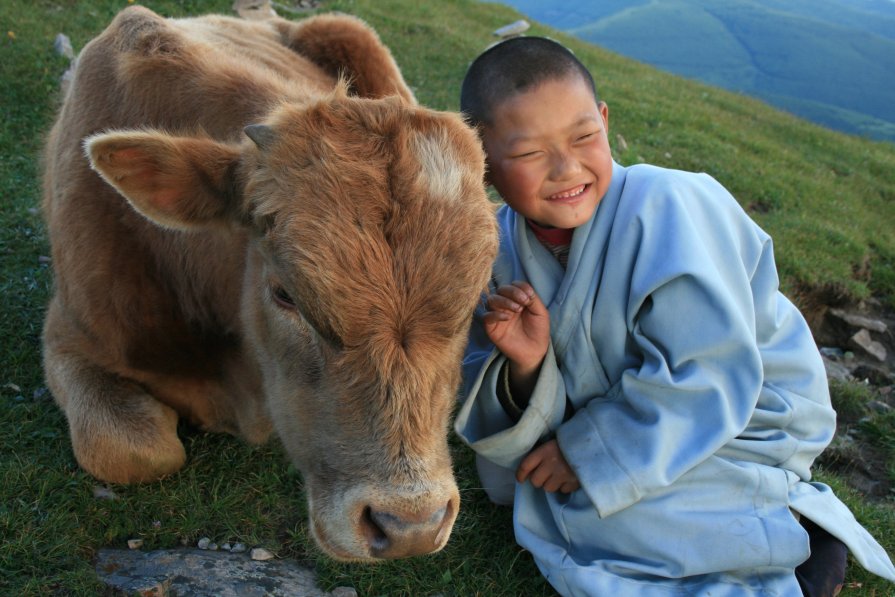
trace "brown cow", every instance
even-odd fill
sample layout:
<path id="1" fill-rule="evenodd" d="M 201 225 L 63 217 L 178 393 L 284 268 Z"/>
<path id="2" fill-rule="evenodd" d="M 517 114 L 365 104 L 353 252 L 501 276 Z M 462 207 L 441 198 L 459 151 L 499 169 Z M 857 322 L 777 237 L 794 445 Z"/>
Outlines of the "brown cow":
<path id="1" fill-rule="evenodd" d="M 339 559 L 395 558 L 438 550 L 446 543 L 460 505 L 446 438 L 469 320 L 496 251 L 496 227 L 483 188 L 483 157 L 477 138 L 458 116 L 417 107 L 391 56 L 372 30 L 354 17 L 323 15 L 295 23 L 280 19 L 257 22 L 217 16 L 168 20 L 140 7 L 127 8 L 85 48 L 46 149 L 44 208 L 50 235 L 56 286 L 44 329 L 45 369 L 49 386 L 68 419 L 74 453 L 82 467 L 101 480 L 124 483 L 152 480 L 179 470 L 186 457 L 175 427 L 180 416 L 207 430 L 232 432 L 251 442 L 262 442 L 275 430 L 305 479 L 314 536 L 326 552 Z"/>

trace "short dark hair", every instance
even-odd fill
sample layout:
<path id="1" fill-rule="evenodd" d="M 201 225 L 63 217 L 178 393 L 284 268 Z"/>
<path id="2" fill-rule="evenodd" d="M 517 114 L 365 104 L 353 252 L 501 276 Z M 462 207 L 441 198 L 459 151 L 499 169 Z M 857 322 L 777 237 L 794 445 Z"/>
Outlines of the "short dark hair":
<path id="1" fill-rule="evenodd" d="M 566 47 L 548 38 L 531 36 L 519 36 L 496 43 L 480 54 L 469 66 L 461 87 L 460 108 L 472 126 L 491 124 L 493 110 L 499 104 L 517 94 L 529 90 L 546 81 L 559 79 L 573 75 L 580 76 L 593 92 L 594 99 L 599 100 L 592 75 L 576 56 Z"/>

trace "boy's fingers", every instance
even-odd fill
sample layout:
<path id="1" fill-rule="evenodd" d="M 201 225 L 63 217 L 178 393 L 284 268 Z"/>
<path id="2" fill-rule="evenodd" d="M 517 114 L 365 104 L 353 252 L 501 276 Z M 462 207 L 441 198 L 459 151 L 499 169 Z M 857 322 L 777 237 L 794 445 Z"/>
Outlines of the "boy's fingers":
<path id="1" fill-rule="evenodd" d="M 559 491 L 563 493 L 569 494 L 575 492 L 580 488 L 580 484 L 576 481 L 570 481 L 565 483 L 560 487 Z"/>
<path id="2" fill-rule="evenodd" d="M 523 459 L 518 468 L 516 474 L 516 479 L 521 483 L 525 481 L 528 478 L 532 471 L 536 469 L 540 461 L 540 458 L 537 452 L 532 452 Z"/>
<path id="3" fill-rule="evenodd" d="M 546 308 L 537 294 L 529 283 L 522 281 L 516 281 L 508 286 L 503 286 L 498 289 L 498 293 L 512 298 L 517 302 L 527 307 L 533 313 L 539 315 L 546 313 Z"/>
<path id="4" fill-rule="evenodd" d="M 533 296 L 536 294 L 532 286 L 527 282 L 522 280 L 512 281 L 512 286 L 516 287 L 523 292 L 529 297 Z"/>
<path id="5" fill-rule="evenodd" d="M 543 457 L 539 448 L 535 448 L 519 463 L 519 467 L 516 471 L 516 480 L 521 483 L 533 476 L 533 475 L 541 464 Z"/>
<path id="6" fill-rule="evenodd" d="M 513 284 L 501 286 L 498 288 L 496 294 L 507 298 L 523 306 L 529 304 L 534 293 L 533 289 L 527 283 L 515 282 Z M 518 286 L 518 284 L 525 284 L 525 288 Z"/>
<path id="7" fill-rule="evenodd" d="M 523 309 L 523 305 L 509 297 L 504 296 L 497 294 L 489 296 L 486 303 L 489 310 L 495 311 L 496 310 L 500 310 L 518 312 Z"/>
<path id="8" fill-rule="evenodd" d="M 502 311 L 490 311 L 482 316 L 482 323 L 487 326 L 494 325 L 512 320 L 512 314 Z"/>

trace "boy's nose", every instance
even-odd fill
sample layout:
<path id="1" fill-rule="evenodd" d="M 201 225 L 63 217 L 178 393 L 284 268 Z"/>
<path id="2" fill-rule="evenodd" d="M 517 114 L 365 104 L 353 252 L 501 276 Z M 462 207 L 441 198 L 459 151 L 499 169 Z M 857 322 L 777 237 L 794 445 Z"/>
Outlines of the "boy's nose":
<path id="1" fill-rule="evenodd" d="M 555 180 L 563 180 L 577 174 L 580 170 L 580 163 L 572 156 L 564 152 L 554 154 L 551 165 L 551 178 Z"/>

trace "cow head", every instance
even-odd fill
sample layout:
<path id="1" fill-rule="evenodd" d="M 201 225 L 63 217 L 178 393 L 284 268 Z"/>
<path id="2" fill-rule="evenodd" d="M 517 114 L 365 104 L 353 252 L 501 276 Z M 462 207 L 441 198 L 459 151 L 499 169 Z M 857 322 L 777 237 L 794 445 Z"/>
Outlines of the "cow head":
<path id="1" fill-rule="evenodd" d="M 245 339 L 255 351 L 264 382 L 265 399 L 277 433 L 305 479 L 313 534 L 324 551 L 339 559 L 360 560 L 401 557 L 439 550 L 446 543 L 460 505 L 447 445 L 448 425 L 459 381 L 459 367 L 475 302 L 489 275 L 497 241 L 493 212 L 482 188 L 484 158 L 474 133 L 455 115 L 423 109 L 394 98 L 375 100 L 348 97 L 340 88 L 331 96 L 303 105 L 285 104 L 273 111 L 265 121 L 246 128 L 247 139 L 233 145 L 199 137 L 176 137 L 152 131 L 107 133 L 87 139 L 86 148 L 94 168 L 148 218 L 161 226 L 191 230 L 224 224 L 250 229 L 242 304 Z"/>

